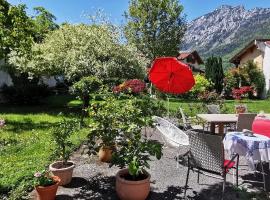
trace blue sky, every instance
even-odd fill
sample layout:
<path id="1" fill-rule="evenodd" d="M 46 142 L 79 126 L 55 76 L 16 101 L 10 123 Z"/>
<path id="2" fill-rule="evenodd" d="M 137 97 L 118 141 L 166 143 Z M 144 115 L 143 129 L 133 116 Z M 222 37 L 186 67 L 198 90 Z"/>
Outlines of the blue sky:
<path id="1" fill-rule="evenodd" d="M 88 22 L 84 14 L 93 14 L 97 8 L 103 9 L 107 16 L 110 17 L 111 21 L 115 23 L 119 23 L 123 22 L 123 15 L 124 11 L 128 9 L 128 0 L 8 0 L 11 4 L 15 4 L 22 3 L 26 4 L 30 11 L 34 6 L 42 6 L 54 14 L 57 18 L 57 22 L 61 23 L 66 21 L 72 23 Z M 188 21 L 189 21 L 209 12 L 222 5 L 231 5 L 235 6 L 240 5 L 244 5 L 246 9 L 251 9 L 257 7 L 266 7 L 270 8 L 270 0 L 179 0 L 184 6 L 185 10 L 184 11 L 187 16 Z"/>

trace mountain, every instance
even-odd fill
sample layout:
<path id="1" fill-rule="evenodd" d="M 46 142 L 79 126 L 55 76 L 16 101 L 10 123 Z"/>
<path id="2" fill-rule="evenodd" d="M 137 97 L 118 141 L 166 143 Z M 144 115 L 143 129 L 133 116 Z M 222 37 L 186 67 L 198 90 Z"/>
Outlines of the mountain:
<path id="1" fill-rule="evenodd" d="M 202 57 L 205 58 L 214 55 L 223 57 L 224 60 L 227 66 L 229 66 L 228 60 L 238 51 L 246 45 L 252 40 L 256 38 L 270 38 L 270 8 L 255 8 L 247 11 L 243 6 L 237 6 L 235 7 L 227 5 L 223 5 L 213 11 L 194 20 L 189 23 L 186 34 L 185 34 L 182 46 L 182 50 L 197 50 Z"/>

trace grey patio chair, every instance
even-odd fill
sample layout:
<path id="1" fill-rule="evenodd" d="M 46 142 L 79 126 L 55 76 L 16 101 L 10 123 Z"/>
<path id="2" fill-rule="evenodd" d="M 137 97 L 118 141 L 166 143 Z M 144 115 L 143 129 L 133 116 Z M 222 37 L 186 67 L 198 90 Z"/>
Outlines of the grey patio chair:
<path id="1" fill-rule="evenodd" d="M 206 106 L 207 108 L 208 114 L 220 114 L 221 113 L 220 108 L 220 106 L 219 105 L 211 104 Z"/>
<path id="2" fill-rule="evenodd" d="M 208 114 L 219 114 L 221 113 L 220 106 L 215 104 L 211 104 L 206 106 L 207 108 Z M 225 129 L 226 129 L 226 133 L 228 129 L 232 129 L 235 128 L 235 124 L 231 123 L 233 124 L 226 124 Z M 216 125 L 217 127 L 219 126 L 217 125 Z"/>
<path id="3" fill-rule="evenodd" d="M 240 132 L 244 129 L 252 130 L 252 124 L 254 120 L 257 115 L 256 113 L 240 113 L 238 116 L 238 120 L 236 126 L 236 131 L 240 131 Z"/>
<path id="4" fill-rule="evenodd" d="M 181 116 L 183 125 L 183 129 L 185 130 L 196 129 L 201 129 L 203 130 L 204 128 L 204 124 L 203 126 L 199 125 L 192 125 L 192 123 L 191 118 L 187 118 L 182 108 L 179 108 L 179 109 Z M 193 119 L 195 119 L 194 117 Z"/>
<path id="5" fill-rule="evenodd" d="M 226 177 L 227 174 L 231 168 L 235 168 L 236 172 L 236 185 L 238 188 L 238 171 L 239 155 L 237 154 L 233 155 L 231 160 L 224 160 L 224 153 L 222 140 L 223 140 L 222 136 L 202 133 L 200 130 L 190 130 L 186 131 L 189 136 L 190 150 L 188 154 L 188 168 L 184 194 L 186 198 L 186 192 L 188 185 L 189 176 L 190 170 L 194 171 L 198 173 L 197 181 L 199 184 L 199 175 L 204 174 L 208 176 L 216 178 L 223 179 L 223 183 L 222 194 L 221 199 L 223 199 L 224 191 L 225 191 Z M 210 174 L 215 174 L 213 175 Z"/>

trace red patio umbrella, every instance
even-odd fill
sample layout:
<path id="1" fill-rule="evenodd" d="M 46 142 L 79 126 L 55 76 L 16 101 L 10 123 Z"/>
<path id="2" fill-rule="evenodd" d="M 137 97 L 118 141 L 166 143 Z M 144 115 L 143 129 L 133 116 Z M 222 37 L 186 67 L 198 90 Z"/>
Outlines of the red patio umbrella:
<path id="1" fill-rule="evenodd" d="M 163 57 L 161 58 L 156 58 L 153 63 L 153 64 L 149 73 L 149 78 L 152 83 L 161 91 L 167 93 L 176 94 L 180 94 L 184 93 L 188 91 L 194 86 L 195 82 L 192 72 L 188 65 L 181 62 L 176 59 L 178 58 L 172 57 Z"/>

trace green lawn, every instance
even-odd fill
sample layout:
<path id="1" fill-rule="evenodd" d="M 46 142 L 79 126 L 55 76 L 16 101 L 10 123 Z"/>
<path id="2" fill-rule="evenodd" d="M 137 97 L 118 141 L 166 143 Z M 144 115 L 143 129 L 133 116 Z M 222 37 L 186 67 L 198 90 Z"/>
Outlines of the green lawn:
<path id="1" fill-rule="evenodd" d="M 194 101 L 181 99 L 170 99 L 169 106 L 170 112 L 176 112 L 180 107 L 184 109 L 189 115 L 194 115 L 196 111 L 197 109 L 198 111 L 199 112 L 205 112 L 205 108 L 201 108 L 202 102 L 198 101 Z M 270 99 L 265 99 L 267 100 L 243 100 L 241 103 L 246 104 L 248 108 L 248 112 L 252 112 L 259 113 L 260 111 L 264 111 L 266 113 L 270 113 Z M 234 100 L 225 100 L 224 107 L 221 112 L 228 113 L 235 113 L 234 108 L 236 104 L 240 104 L 238 102 Z M 164 101 L 166 108 L 168 108 L 168 102 Z M 191 114 L 190 108 L 194 110 Z"/>
<path id="2" fill-rule="evenodd" d="M 10 106 L 4 105 L 0 106 L 0 118 L 4 118 L 6 121 L 6 126 L 0 130 L 0 200 L 2 195 L 12 190 L 11 197 L 20 196 L 23 191 L 28 187 L 31 179 L 35 171 L 44 169 L 44 167 L 48 165 L 53 158 L 52 157 L 54 147 L 54 143 L 52 141 L 50 130 L 55 123 L 62 118 L 58 116 L 59 112 L 63 112 L 66 117 L 70 118 L 77 114 L 79 110 L 74 108 L 70 108 L 66 106 L 71 99 L 68 97 L 63 97 L 51 97 L 45 101 L 49 104 L 40 106 Z M 86 129 L 83 129 L 72 136 L 72 141 L 78 146 L 83 141 L 84 141 L 88 133 Z"/>

